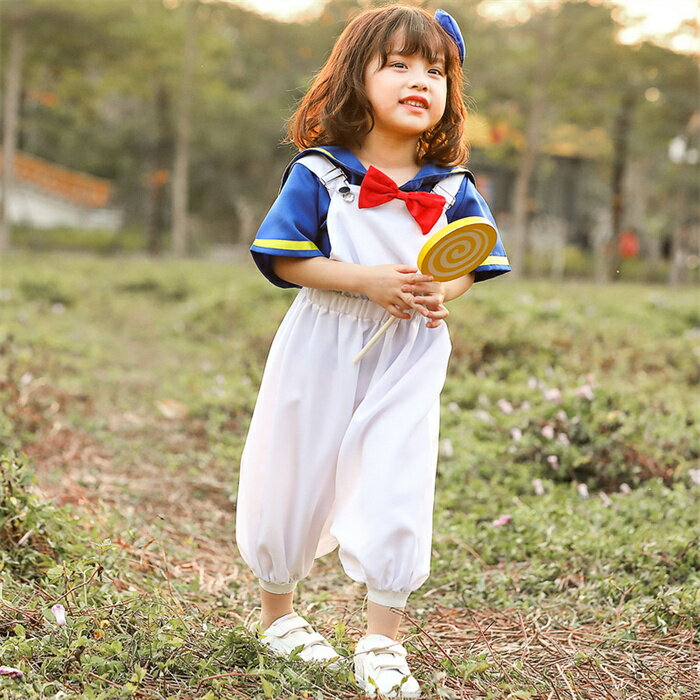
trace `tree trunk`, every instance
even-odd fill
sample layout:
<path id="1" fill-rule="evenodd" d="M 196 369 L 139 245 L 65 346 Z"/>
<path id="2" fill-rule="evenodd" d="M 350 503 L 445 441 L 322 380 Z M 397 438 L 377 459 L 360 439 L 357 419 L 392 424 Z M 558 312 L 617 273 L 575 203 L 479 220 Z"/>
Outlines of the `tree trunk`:
<path id="1" fill-rule="evenodd" d="M 19 117 L 19 102 L 21 87 L 21 79 L 25 42 L 24 26 L 21 20 L 17 22 L 8 22 L 10 30 L 7 68 L 5 78 L 5 94 L 4 99 L 3 130 L 2 199 L 0 203 L 0 250 L 6 250 L 10 244 L 10 235 L 11 225 L 9 215 L 9 206 L 10 193 L 14 185 L 14 164 L 17 144 Z"/>
<path id="2" fill-rule="evenodd" d="M 620 263 L 618 249 L 618 243 L 624 220 L 625 205 L 624 200 L 624 180 L 627 167 L 629 135 L 631 119 L 636 97 L 632 93 L 628 93 L 623 96 L 615 123 L 614 140 L 614 154 L 612 174 L 612 200 L 611 204 L 612 224 L 612 236 L 602 248 L 602 253 L 606 258 L 597 265 L 597 269 L 601 271 L 604 279 L 598 279 L 597 282 L 608 282 L 616 278 Z"/>
<path id="3" fill-rule="evenodd" d="M 166 86 L 160 81 L 156 89 L 156 98 L 155 102 L 157 137 L 154 154 L 153 165 L 153 172 L 150 176 L 149 189 L 149 195 L 150 201 L 148 227 L 148 250 L 153 255 L 159 255 L 162 251 L 162 239 L 166 224 L 166 188 L 168 173 L 168 165 L 172 154 L 171 150 L 172 146 L 170 111 L 170 98 Z"/>
<path id="4" fill-rule="evenodd" d="M 676 201 L 674 222 L 671 237 L 670 261 L 668 282 L 672 285 L 677 285 L 687 282 L 687 274 L 686 253 L 684 243 L 684 227 L 686 222 L 687 193 L 682 181 L 676 196 Z"/>
<path id="5" fill-rule="evenodd" d="M 173 172 L 172 199 L 172 247 L 174 255 L 182 257 L 186 255 L 188 246 L 188 219 L 189 157 L 191 134 L 192 81 L 195 61 L 195 19 L 196 3 L 192 0 L 185 2 L 185 31 L 184 54 L 179 99 L 177 109 L 175 156 Z"/>
<path id="6" fill-rule="evenodd" d="M 545 17 L 538 37 L 539 59 L 535 71 L 534 82 L 527 119 L 524 150 L 520 160 L 515 182 L 512 203 L 512 234 L 507 248 L 514 278 L 523 277 L 525 257 L 527 246 L 527 235 L 528 215 L 531 208 L 529 196 L 530 184 L 537 161 L 542 133 L 542 127 L 547 105 L 547 84 L 551 69 L 549 50 L 551 42 L 551 19 Z"/>

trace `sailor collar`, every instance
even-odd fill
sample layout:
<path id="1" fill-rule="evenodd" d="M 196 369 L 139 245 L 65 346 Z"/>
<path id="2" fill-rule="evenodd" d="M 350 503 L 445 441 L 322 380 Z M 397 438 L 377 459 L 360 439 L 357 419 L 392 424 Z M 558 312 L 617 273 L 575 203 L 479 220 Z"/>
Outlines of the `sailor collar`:
<path id="1" fill-rule="evenodd" d="M 346 149 L 338 146 L 324 146 L 306 149 L 295 156 L 287 168 L 283 176 L 282 182 L 285 182 L 293 165 L 305 155 L 314 154 L 321 154 L 342 169 L 352 184 L 360 184 L 366 173 L 366 169 L 356 156 Z M 474 176 L 469 170 L 462 166 L 440 166 L 433 163 L 427 163 L 420 170 L 414 178 L 402 185 L 400 189 L 404 191 L 416 191 L 422 189 L 427 185 L 433 185 L 445 178 L 458 173 L 464 173 L 474 183 Z"/>

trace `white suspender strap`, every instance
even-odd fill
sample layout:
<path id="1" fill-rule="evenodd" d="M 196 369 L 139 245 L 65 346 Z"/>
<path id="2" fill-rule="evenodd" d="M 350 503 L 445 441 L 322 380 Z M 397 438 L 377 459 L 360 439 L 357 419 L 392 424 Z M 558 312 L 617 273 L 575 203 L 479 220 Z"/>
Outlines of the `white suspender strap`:
<path id="1" fill-rule="evenodd" d="M 332 196 L 334 192 L 344 185 L 349 185 L 344 172 L 336 165 L 322 155 L 312 153 L 301 157 L 295 162 L 301 164 L 314 173 Z"/>
<path id="2" fill-rule="evenodd" d="M 463 171 L 449 176 L 441 180 L 433 187 L 432 192 L 442 195 L 446 200 L 445 210 L 449 209 L 454 204 L 458 192 L 466 175 Z"/>

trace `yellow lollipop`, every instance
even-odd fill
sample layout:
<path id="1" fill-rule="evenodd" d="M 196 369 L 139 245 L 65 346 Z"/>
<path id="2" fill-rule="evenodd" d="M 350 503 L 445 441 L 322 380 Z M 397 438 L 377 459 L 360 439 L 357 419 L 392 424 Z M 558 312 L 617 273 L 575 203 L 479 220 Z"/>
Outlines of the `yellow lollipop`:
<path id="1" fill-rule="evenodd" d="M 490 221 L 482 217 L 467 217 L 450 223 L 435 233 L 427 240 L 418 254 L 417 265 L 423 274 L 430 275 L 437 281 L 446 282 L 462 277 L 475 269 L 485 261 L 497 243 L 497 233 Z M 360 351 L 352 362 L 358 363 L 398 318 L 391 316 Z"/>
<path id="2" fill-rule="evenodd" d="M 432 275 L 435 280 L 443 282 L 454 280 L 471 272 L 485 260 L 496 245 L 497 235 L 495 228 L 487 219 L 480 217 L 469 217 L 454 221 L 433 234 L 425 243 L 418 255 L 417 264 L 423 274 Z"/>

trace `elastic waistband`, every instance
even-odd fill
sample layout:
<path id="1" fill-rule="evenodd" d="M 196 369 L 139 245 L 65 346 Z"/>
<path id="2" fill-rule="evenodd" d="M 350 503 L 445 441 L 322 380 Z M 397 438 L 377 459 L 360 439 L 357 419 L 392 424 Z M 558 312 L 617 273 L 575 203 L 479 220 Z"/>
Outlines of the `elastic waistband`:
<path id="1" fill-rule="evenodd" d="M 303 288 L 300 294 L 305 301 L 319 307 L 332 311 L 357 317 L 379 321 L 387 319 L 389 315 L 386 310 L 366 297 L 345 292 L 308 288 Z"/>

